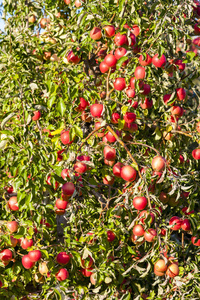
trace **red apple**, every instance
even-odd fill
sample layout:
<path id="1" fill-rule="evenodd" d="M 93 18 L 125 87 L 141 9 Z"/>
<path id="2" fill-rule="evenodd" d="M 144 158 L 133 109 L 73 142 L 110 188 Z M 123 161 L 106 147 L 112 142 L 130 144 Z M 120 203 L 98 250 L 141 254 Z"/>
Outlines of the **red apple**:
<path id="1" fill-rule="evenodd" d="M 127 51 L 125 48 L 121 47 L 116 49 L 114 54 L 117 60 L 118 60 L 122 57 L 126 55 Z"/>
<path id="2" fill-rule="evenodd" d="M 164 158 L 161 156 L 158 156 L 154 157 L 151 164 L 153 169 L 154 170 L 159 172 L 163 171 L 165 167 L 165 163 L 166 163 Z"/>
<path id="3" fill-rule="evenodd" d="M 70 255 L 69 255 L 65 252 L 62 252 L 58 253 L 58 254 L 56 258 L 56 260 L 59 264 L 63 265 L 66 265 L 70 260 Z"/>
<path id="4" fill-rule="evenodd" d="M 55 204 L 58 209 L 62 209 L 65 210 L 67 206 L 68 202 L 60 199 L 57 199 Z"/>
<path id="5" fill-rule="evenodd" d="M 169 222 L 169 225 L 174 225 L 171 227 L 172 228 L 170 229 L 175 231 L 180 229 L 182 224 L 182 221 L 179 217 L 175 216 L 171 218 Z"/>
<path id="6" fill-rule="evenodd" d="M 149 228 L 146 232 L 145 230 L 144 237 L 147 242 L 153 242 L 154 241 L 156 236 L 157 236 L 157 231 L 155 229 Z"/>
<path id="7" fill-rule="evenodd" d="M 15 211 L 19 210 L 18 203 L 17 202 L 17 198 L 18 197 L 15 196 L 11 197 L 8 201 L 8 205 L 11 210 Z"/>
<path id="8" fill-rule="evenodd" d="M 148 202 L 147 201 L 146 197 L 138 196 L 133 199 L 133 204 L 134 208 L 138 210 L 142 210 L 146 207 Z"/>
<path id="9" fill-rule="evenodd" d="M 74 140 L 70 140 L 70 136 L 69 131 L 65 131 L 65 130 L 61 132 L 61 141 L 64 145 L 68 145 L 72 144 Z"/>
<path id="10" fill-rule="evenodd" d="M 73 195 L 74 191 L 75 191 L 75 187 L 73 183 L 71 182 L 67 182 L 62 186 L 62 190 L 63 194 L 70 196 Z"/>
<path id="11" fill-rule="evenodd" d="M 139 66 L 137 67 L 136 68 L 134 74 L 136 79 L 138 80 L 143 79 L 144 79 L 146 74 L 145 69 L 144 67 Z"/>
<path id="12" fill-rule="evenodd" d="M 124 166 L 123 166 L 121 170 L 121 176 L 124 180 L 129 181 L 134 181 L 136 178 L 137 173 L 135 169 L 132 167 L 128 165 Z"/>
<path id="13" fill-rule="evenodd" d="M 99 104 L 98 103 L 91 105 L 90 110 L 90 112 L 93 117 L 97 117 L 97 118 L 101 117 L 103 110 L 104 107 L 103 104 Z"/>
<path id="14" fill-rule="evenodd" d="M 31 269 L 35 264 L 35 263 L 31 261 L 28 255 L 24 255 L 22 258 L 22 265 L 23 265 L 25 269 Z"/>
<path id="15" fill-rule="evenodd" d="M 139 62 L 141 66 L 147 66 L 151 64 L 152 63 L 152 59 L 146 52 L 146 58 L 144 58 L 142 54 L 139 58 Z"/>
<path id="16" fill-rule="evenodd" d="M 114 89 L 120 91 L 121 91 L 126 88 L 126 83 L 125 78 L 116 78 L 114 84 Z"/>
<path id="17" fill-rule="evenodd" d="M 115 160 L 116 156 L 116 151 L 115 149 L 110 147 L 111 146 L 105 146 L 103 151 L 104 155 L 104 158 L 109 161 L 111 161 Z"/>
<path id="18" fill-rule="evenodd" d="M 116 177 L 121 178 L 121 170 L 124 165 L 123 163 L 120 162 L 116 163 L 113 167 L 113 173 Z"/>
<path id="19" fill-rule="evenodd" d="M 104 62 L 106 61 L 102 61 L 99 66 L 101 73 L 107 73 L 109 69 L 109 66 Z"/>
<path id="20" fill-rule="evenodd" d="M 104 60 L 105 64 L 106 64 L 110 67 L 114 67 L 116 65 L 117 61 L 116 57 L 112 54 L 108 54 L 108 56 L 107 54 Z"/>
<path id="21" fill-rule="evenodd" d="M 113 242 L 114 241 L 116 237 L 113 231 L 109 230 L 107 232 L 107 238 L 108 242 Z"/>
<path id="22" fill-rule="evenodd" d="M 9 231 L 12 233 L 16 232 L 18 229 L 18 222 L 16 221 L 11 221 L 6 224 L 6 225 Z"/>
<path id="23" fill-rule="evenodd" d="M 143 236 L 145 232 L 143 226 L 139 224 L 137 226 L 136 224 L 133 228 L 133 234 L 137 236 Z"/>
<path id="24" fill-rule="evenodd" d="M 66 280 L 69 276 L 69 274 L 67 270 L 68 269 L 63 268 L 61 269 L 56 273 L 55 277 L 56 277 L 58 281 L 62 281 Z"/>
<path id="25" fill-rule="evenodd" d="M 36 111 L 32 113 L 34 113 L 34 116 L 32 118 L 33 121 L 35 121 L 39 120 L 41 116 L 41 112 L 40 111 Z"/>
<path id="26" fill-rule="evenodd" d="M 97 40 L 101 39 L 102 35 L 101 29 L 97 27 L 95 27 L 91 30 L 90 35 L 91 39 L 96 40 Z"/>
<path id="27" fill-rule="evenodd" d="M 103 28 L 105 31 L 106 38 L 107 37 L 109 38 L 115 35 L 115 27 L 112 25 L 107 25 Z"/>
<path id="28" fill-rule="evenodd" d="M 156 54 L 152 59 L 152 64 L 153 62 L 154 66 L 159 68 L 163 67 L 166 63 L 167 61 L 165 56 L 163 53 L 162 55 L 159 59 L 158 54 Z"/>
<path id="29" fill-rule="evenodd" d="M 28 253 L 28 258 L 29 256 L 30 261 L 35 262 L 39 261 L 41 259 L 42 255 L 40 250 L 33 250 Z"/>
<path id="30" fill-rule="evenodd" d="M 121 46 L 128 43 L 128 40 L 126 35 L 124 34 L 117 33 L 114 38 L 114 41 L 115 45 L 120 46 Z"/>
<path id="31" fill-rule="evenodd" d="M 26 249 L 33 246 L 33 240 L 31 239 L 23 238 L 22 240 L 21 238 L 20 244 L 23 249 Z"/>
<path id="32" fill-rule="evenodd" d="M 67 60 L 69 63 L 78 64 L 80 62 L 81 58 L 73 53 L 73 51 L 70 51 L 67 56 Z"/>
<path id="33" fill-rule="evenodd" d="M 179 88 L 177 89 L 176 90 L 176 95 L 178 100 L 181 101 L 185 99 L 186 97 L 186 92 L 184 88 Z"/>
<path id="34" fill-rule="evenodd" d="M 189 219 L 184 219 L 183 221 L 182 219 L 181 228 L 181 229 L 185 231 L 189 231 L 191 228 L 191 227 Z"/>
<path id="35" fill-rule="evenodd" d="M 195 160 L 199 160 L 200 158 L 200 148 L 196 148 L 198 149 L 194 149 L 192 152 L 192 155 Z"/>

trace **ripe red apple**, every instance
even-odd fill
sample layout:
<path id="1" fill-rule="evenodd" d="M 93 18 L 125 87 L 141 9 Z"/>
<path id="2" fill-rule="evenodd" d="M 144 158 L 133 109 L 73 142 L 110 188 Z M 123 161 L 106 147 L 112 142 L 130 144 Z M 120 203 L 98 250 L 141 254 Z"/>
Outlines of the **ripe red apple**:
<path id="1" fill-rule="evenodd" d="M 18 243 L 18 239 L 17 239 L 12 236 L 10 236 L 10 246 L 15 247 L 16 247 Z"/>
<path id="2" fill-rule="evenodd" d="M 125 92 L 127 93 L 125 94 L 129 97 L 127 98 L 134 98 L 135 96 L 135 90 L 129 87 L 130 88 L 127 88 Z"/>
<path id="3" fill-rule="evenodd" d="M 93 273 L 89 270 L 92 270 L 92 268 L 88 268 L 90 269 L 81 269 L 80 272 L 81 272 L 83 276 L 88 277 L 90 277 Z"/>
<path id="4" fill-rule="evenodd" d="M 131 31 L 136 37 L 140 34 L 140 30 L 139 26 L 135 24 L 134 26 L 133 24 Z"/>
<path id="5" fill-rule="evenodd" d="M 114 84 L 114 89 L 120 91 L 121 91 L 126 88 L 126 83 L 125 78 L 116 78 Z"/>
<path id="6" fill-rule="evenodd" d="M 28 255 L 24 255 L 22 258 L 22 264 L 25 269 L 31 269 L 35 264 L 35 263 L 31 261 Z"/>
<path id="7" fill-rule="evenodd" d="M 97 40 L 101 39 L 102 35 L 101 29 L 97 27 L 95 27 L 91 30 L 90 35 L 91 39 L 96 40 Z"/>
<path id="8" fill-rule="evenodd" d="M 87 170 L 87 165 L 85 163 L 81 162 L 76 162 L 74 166 L 74 171 L 80 174 L 82 174 L 86 172 Z"/>
<path id="9" fill-rule="evenodd" d="M 115 178 L 114 177 L 109 175 L 105 175 L 105 177 L 103 179 L 103 183 L 106 185 L 113 185 L 113 184 L 115 180 Z"/>
<path id="10" fill-rule="evenodd" d="M 108 242 L 110 242 L 114 241 L 116 237 L 113 231 L 109 230 L 107 232 L 107 238 Z"/>
<path id="11" fill-rule="evenodd" d="M 61 141 L 64 145 L 68 145 L 72 144 L 74 140 L 72 140 L 71 142 L 70 137 L 69 131 L 62 131 L 61 134 Z"/>
<path id="12" fill-rule="evenodd" d="M 62 186 L 62 190 L 63 194 L 70 196 L 73 195 L 74 191 L 75 191 L 75 187 L 73 183 L 71 182 L 67 182 Z"/>
<path id="13" fill-rule="evenodd" d="M 163 276 L 167 269 L 167 265 L 165 264 L 165 260 L 163 259 L 159 259 L 154 265 L 154 273 L 158 276 Z"/>
<path id="14" fill-rule="evenodd" d="M 67 177 L 70 178 L 69 173 L 69 169 L 65 168 L 67 169 L 63 169 L 61 173 L 61 176 L 65 181 Z"/>
<path id="15" fill-rule="evenodd" d="M 104 134 L 105 130 L 106 129 L 102 129 L 100 130 L 96 133 L 98 137 L 103 137 L 105 133 Z M 94 127 L 95 129 L 95 130 L 101 127 L 101 122 L 96 122 Z"/>
<path id="16" fill-rule="evenodd" d="M 168 266 L 166 273 L 166 275 L 167 275 L 172 278 L 173 278 L 179 275 L 179 268 L 177 264 L 176 263 L 172 263 L 172 264 Z"/>
<path id="17" fill-rule="evenodd" d="M 104 62 L 106 61 L 102 61 L 99 66 L 101 73 L 107 73 L 109 69 L 109 66 Z"/>
<path id="18" fill-rule="evenodd" d="M 78 64 L 80 62 L 81 58 L 73 53 L 72 49 L 67 55 L 67 60 L 69 63 Z"/>
<path id="19" fill-rule="evenodd" d="M 172 106 L 170 110 L 172 114 L 172 115 L 176 115 L 179 116 L 179 117 L 183 115 L 184 111 L 185 110 L 181 107 L 177 106 Z"/>
<path id="20" fill-rule="evenodd" d="M 0 254 L 0 258 L 3 262 L 7 263 L 8 262 L 12 259 L 12 253 L 9 249 L 5 249 L 1 251 Z"/>
<path id="21" fill-rule="evenodd" d="M 165 166 L 165 159 L 161 156 L 158 156 L 154 157 L 151 164 L 154 171 L 156 171 L 160 172 L 164 170 Z"/>
<path id="22" fill-rule="evenodd" d="M 60 199 L 57 199 L 55 204 L 58 209 L 62 209 L 65 210 L 67 206 L 68 202 Z"/>
<path id="23" fill-rule="evenodd" d="M 145 232 L 143 226 L 139 224 L 138 224 L 134 226 L 133 229 L 133 234 L 137 236 L 143 236 Z"/>
<path id="24" fill-rule="evenodd" d="M 23 238 L 22 240 L 21 238 L 20 244 L 23 249 L 26 249 L 33 246 L 33 240 L 31 239 Z"/>
<path id="25" fill-rule="evenodd" d="M 153 102 L 152 99 L 146 98 L 145 99 L 142 104 L 142 102 L 141 101 L 140 105 L 142 109 L 149 109 L 153 106 Z"/>
<path id="26" fill-rule="evenodd" d="M 126 112 L 123 118 L 124 118 L 125 122 L 129 124 L 134 122 L 136 119 L 136 114 L 131 112 Z"/>
<path id="27" fill-rule="evenodd" d="M 141 82 L 139 82 L 140 91 L 142 94 L 143 95 L 147 95 L 151 92 L 151 88 L 149 84 L 145 84 L 142 80 Z"/>
<path id="28" fill-rule="evenodd" d="M 182 224 L 182 221 L 179 217 L 175 216 L 171 218 L 169 222 L 169 225 L 173 225 L 175 226 L 171 227 L 172 230 L 176 230 L 175 231 L 180 229 Z"/>
<path id="29" fill-rule="evenodd" d="M 19 210 L 18 203 L 17 202 L 17 198 L 18 197 L 15 196 L 11 197 L 8 201 L 8 205 L 11 210 L 15 211 Z"/>
<path id="30" fill-rule="evenodd" d="M 138 210 L 142 210 L 146 207 L 148 202 L 147 201 L 146 197 L 138 196 L 133 199 L 133 204 L 134 208 Z"/>
<path id="31" fill-rule="evenodd" d="M 92 105 L 91 104 L 90 111 L 90 112 L 93 117 L 97 117 L 97 118 L 101 117 L 104 107 L 103 104 L 96 103 Z"/>
<path id="32" fill-rule="evenodd" d="M 6 224 L 6 225 L 8 229 L 11 233 L 17 232 L 18 228 L 18 222 L 16 221 L 11 221 Z"/>
<path id="33" fill-rule="evenodd" d="M 108 142 L 113 143 L 117 140 L 116 139 L 112 133 L 110 132 L 109 132 L 105 135 Z"/>
<path id="34" fill-rule="evenodd" d="M 151 64 L 152 63 L 152 59 L 149 55 L 149 54 L 146 53 L 146 58 L 143 57 L 143 55 L 140 55 L 139 60 L 140 65 L 143 66 L 147 66 Z"/>
<path id="35" fill-rule="evenodd" d="M 116 156 L 116 151 L 115 149 L 110 147 L 111 146 L 105 146 L 103 151 L 104 157 L 106 160 L 111 161 L 115 160 Z"/>
<path id="36" fill-rule="evenodd" d="M 34 116 L 32 118 L 33 121 L 35 121 L 39 120 L 41 116 L 41 112 L 39 111 L 34 111 Z"/>
<path id="37" fill-rule="evenodd" d="M 143 79 L 144 79 L 146 74 L 145 69 L 144 67 L 139 66 L 137 67 L 136 68 L 134 74 L 136 79 L 138 80 Z"/>
<path id="38" fill-rule="evenodd" d="M 77 8 L 81 6 L 83 4 L 81 3 L 85 1 L 83 0 L 79 1 L 81 0 L 75 0 L 75 2 L 74 3 Z"/>
<path id="39" fill-rule="evenodd" d="M 158 54 L 156 54 L 152 59 L 152 63 L 153 63 L 155 67 L 161 68 L 161 67 L 165 66 L 165 65 L 167 61 L 165 56 L 163 53 L 162 55 L 159 59 Z"/>
<path id="40" fill-rule="evenodd" d="M 40 250 L 33 250 L 28 253 L 28 258 L 29 256 L 30 261 L 35 262 L 39 261 L 41 259 L 42 255 Z"/>
<path id="41" fill-rule="evenodd" d="M 65 252 L 62 252 L 58 253 L 58 254 L 56 258 L 56 260 L 59 264 L 63 265 L 66 265 L 70 260 L 70 255 L 69 255 Z"/>
<path id="42" fill-rule="evenodd" d="M 173 62 L 173 63 L 178 66 L 178 67 L 181 72 L 184 71 L 185 67 L 185 63 L 183 63 L 181 59 L 178 59 Z"/>
<path id="43" fill-rule="evenodd" d="M 186 92 L 184 88 L 179 88 L 177 89 L 176 90 L 176 95 L 178 100 L 181 101 L 185 99 L 186 97 Z"/>
<path id="44" fill-rule="evenodd" d="M 65 280 L 69 277 L 69 273 L 68 273 L 67 269 L 63 268 L 59 270 L 56 274 L 57 275 L 55 275 L 58 281 L 64 281 Z"/>
<path id="45" fill-rule="evenodd" d="M 114 42 L 116 46 L 121 46 L 128 43 L 128 40 L 126 35 L 124 34 L 117 33 L 114 38 Z"/>
<path id="46" fill-rule="evenodd" d="M 131 77 L 130 81 L 130 85 L 132 89 L 135 89 L 135 82 L 136 78 L 135 77 Z"/>
<path id="47" fill-rule="evenodd" d="M 200 239 L 197 238 L 197 236 L 193 236 L 191 239 L 192 244 L 196 246 L 200 246 Z"/>
<path id="48" fill-rule="evenodd" d="M 149 228 L 146 232 L 145 230 L 144 237 L 147 242 L 153 242 L 154 241 L 156 236 L 157 236 L 157 231 L 155 229 Z"/>
<path id="49" fill-rule="evenodd" d="M 184 219 L 183 221 L 182 219 L 181 228 L 181 229 L 185 231 L 189 231 L 191 228 L 191 227 L 189 219 Z"/>
<path id="50" fill-rule="evenodd" d="M 118 124 L 118 120 L 120 119 L 120 115 L 117 113 L 113 113 L 111 117 L 111 122 L 114 124 Z"/>
<path id="51" fill-rule="evenodd" d="M 113 167 L 113 173 L 116 177 L 121 178 L 121 170 L 124 165 L 123 163 L 120 162 L 116 163 Z"/>
<path id="52" fill-rule="evenodd" d="M 125 48 L 121 47 L 116 49 L 114 54 L 117 60 L 118 60 L 122 57 L 126 55 L 127 51 Z"/>
<path id="53" fill-rule="evenodd" d="M 192 155 L 195 160 L 199 160 L 200 158 L 200 148 L 196 148 L 198 149 L 194 149 L 192 152 Z"/>
<path id="54" fill-rule="evenodd" d="M 107 25 L 103 28 L 105 31 L 106 38 L 107 37 L 109 38 L 115 35 L 115 27 L 112 25 Z"/>
<path id="55" fill-rule="evenodd" d="M 114 67 L 116 65 L 117 61 L 116 57 L 112 54 L 108 54 L 108 56 L 107 54 L 104 60 L 105 63 L 110 67 Z"/>
<path id="56" fill-rule="evenodd" d="M 128 165 L 124 166 L 123 166 L 121 170 L 121 176 L 124 180 L 129 181 L 134 181 L 136 178 L 137 174 L 136 170 L 132 167 Z"/>

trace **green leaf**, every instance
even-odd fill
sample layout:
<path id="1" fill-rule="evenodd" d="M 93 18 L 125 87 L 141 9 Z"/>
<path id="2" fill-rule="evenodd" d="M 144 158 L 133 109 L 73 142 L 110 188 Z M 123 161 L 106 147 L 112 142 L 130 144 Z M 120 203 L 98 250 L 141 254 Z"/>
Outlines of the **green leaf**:
<path id="1" fill-rule="evenodd" d="M 158 127 L 157 127 L 154 133 L 155 135 L 155 140 L 160 140 L 162 138 L 162 134 L 159 129 Z"/>
<path id="2" fill-rule="evenodd" d="M 78 136 L 81 138 L 83 138 L 83 132 L 81 128 L 76 125 L 72 126 L 74 127 L 77 137 Z"/>
<path id="3" fill-rule="evenodd" d="M 122 57 L 118 60 L 116 65 L 116 69 L 119 69 L 122 65 L 124 62 L 128 60 L 128 57 L 124 56 Z"/>
<path id="4" fill-rule="evenodd" d="M 62 98 L 60 98 L 60 101 L 58 103 L 57 108 L 59 112 L 61 115 L 62 116 L 64 116 L 64 114 L 66 110 L 66 106 Z"/>

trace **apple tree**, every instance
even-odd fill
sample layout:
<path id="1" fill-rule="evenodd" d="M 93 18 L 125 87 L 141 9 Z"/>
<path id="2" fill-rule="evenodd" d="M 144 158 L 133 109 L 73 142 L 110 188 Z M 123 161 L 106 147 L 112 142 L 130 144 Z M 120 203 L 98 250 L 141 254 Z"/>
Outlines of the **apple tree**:
<path id="1" fill-rule="evenodd" d="M 155 299 L 200 299 L 199 255 L 200 237 L 200 206 L 199 202 L 200 188 L 200 91 L 199 87 L 200 65 L 198 50 L 200 46 L 200 3 L 196 0 L 133 0 L 107 0 L 103 1 L 85 0 L 32 1 L 28 0 L 13 1 L 4 0 L 2 10 L 5 29 L 0 34 L 0 194 L 1 199 L 0 222 L 0 299 Z"/>

